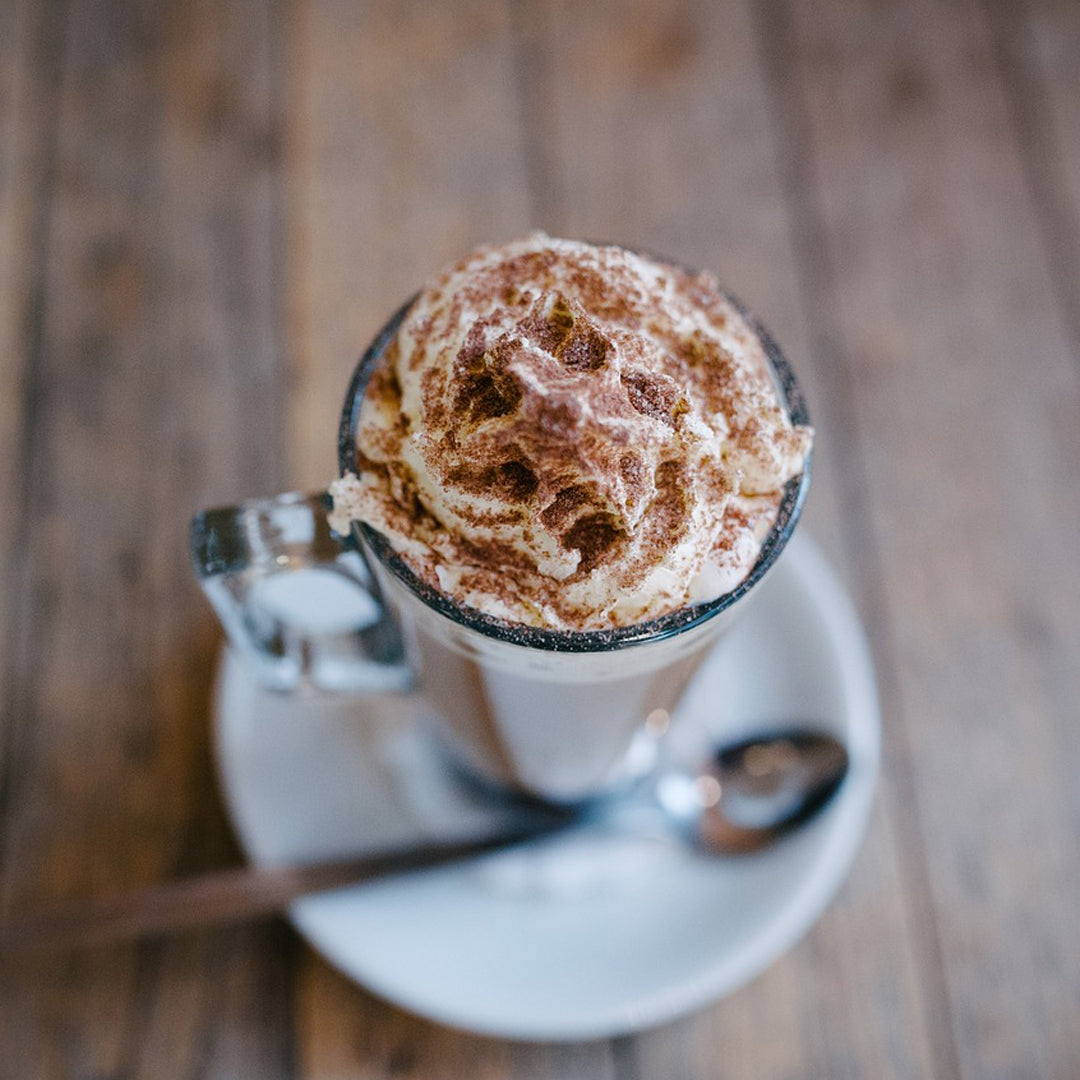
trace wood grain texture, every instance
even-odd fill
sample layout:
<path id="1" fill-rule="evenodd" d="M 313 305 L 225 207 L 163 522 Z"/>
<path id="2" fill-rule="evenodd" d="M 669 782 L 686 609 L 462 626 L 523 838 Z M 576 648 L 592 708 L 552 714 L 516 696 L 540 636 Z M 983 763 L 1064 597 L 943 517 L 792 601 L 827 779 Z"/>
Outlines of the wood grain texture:
<path id="1" fill-rule="evenodd" d="M 867 841 L 839 898 L 803 941 L 748 988 L 686 1019 L 634 1037 L 568 1046 L 501 1043 L 427 1023 L 344 980 L 280 923 L 48 958 L 19 957 L 0 966 L 0 1077 L 348 1077 L 725 1080 L 870 1077 L 1055 1080 L 1080 1075 L 1080 782 L 1080 574 L 1080 493 L 1073 477 L 1080 448 L 1080 13 L 1069 0 L 740 0 L 725 4 L 526 0 L 438 5 L 387 0 L 229 0 L 178 6 L 150 0 L 15 0 L 0 6 L 0 904 L 6 912 L 151 883 L 239 859 L 212 780 L 207 697 L 218 636 L 187 565 L 185 525 L 193 509 L 294 486 L 322 487 L 333 472 L 336 419 L 352 363 L 383 320 L 438 266 L 478 241 L 506 239 L 532 227 L 643 246 L 716 271 L 771 326 L 804 379 L 820 435 L 808 525 L 847 580 L 872 640 L 886 718 L 884 777 Z"/>
<path id="2" fill-rule="evenodd" d="M 1080 12 L 1076 5 L 1058 0 L 1013 4 L 998 1 L 986 3 L 993 43 L 1027 183 L 1060 312 L 1075 357 L 1080 358 L 1080 147 L 1075 134 L 1080 130 L 1080 73 L 1075 62 L 1075 44 L 1080 31 Z"/>
<path id="3" fill-rule="evenodd" d="M 1080 520 L 1077 486 L 1070 479 L 1080 455 L 1078 376 L 1063 334 L 1017 139 L 983 11 L 966 5 L 918 4 L 885 12 L 877 5 L 847 3 L 810 17 L 794 4 L 799 67 L 813 135 L 826 243 L 838 286 L 840 333 L 852 360 L 854 402 L 864 430 L 860 455 L 870 483 L 875 545 L 888 609 L 882 631 L 895 644 L 895 702 L 908 739 L 904 758 L 891 760 L 925 849 L 934 932 L 945 967 L 946 997 L 938 1006 L 950 1022 L 957 1067 L 964 1076 L 1063 1076 L 1078 1070 L 1077 926 L 1073 896 L 1080 877 L 1075 842 L 1077 668 L 1069 661 L 1080 638 L 1076 532 L 1053 523 Z"/>
<path id="4" fill-rule="evenodd" d="M 216 631 L 192 578 L 185 549 L 187 517 L 203 503 L 280 483 L 281 425 L 276 278 L 277 193 L 273 179 L 272 34 L 267 10 L 249 5 L 126 6 L 77 0 L 43 7 L 24 42 L 42 88 L 39 118 L 52 142 L 48 168 L 26 178 L 45 207 L 38 215 L 19 484 L 18 537 L 4 610 L 15 615 L 14 647 L 6 668 L 0 838 L 5 904 L 12 909 L 144 883 L 236 858 L 213 786 L 207 739 L 207 693 Z M 45 962 L 11 961 L 0 972 L 0 1075 L 21 1077 L 234 1075 L 238 1054 L 246 1071 L 273 1077 L 287 1067 L 290 945 L 278 928 L 105 950 Z"/>
<path id="5" fill-rule="evenodd" d="M 17 607 L 29 526 L 20 513 L 25 502 L 24 477 L 34 419 L 34 358 L 39 348 L 41 320 L 41 241 L 47 227 L 49 203 L 42 191 L 51 185 L 60 42 L 49 25 L 47 9 L 28 3 L 6 5 L 0 12 L 0 197 L 0 580 L 6 616 L 0 636 L 0 679 L 6 696 L 13 683 L 6 677 L 8 657 L 25 649 L 26 612 Z M 11 756 L 9 728 L 0 723 L 0 810 L 3 814 L 4 780 Z M 11 711 L 11 701 L 0 697 L 5 714 Z M 5 903 L 5 890 L 0 886 L 0 904 Z"/>
<path id="6" fill-rule="evenodd" d="M 32 4 L 9 4 L 0 11 L 0 531 L 0 551 L 8 554 L 14 525 L 22 424 L 30 297 L 34 264 L 36 211 L 40 204 L 35 195 L 40 188 L 50 130 L 47 108 L 34 107 L 33 99 L 44 97 L 41 81 L 44 65 L 34 66 L 34 46 L 43 34 Z"/>

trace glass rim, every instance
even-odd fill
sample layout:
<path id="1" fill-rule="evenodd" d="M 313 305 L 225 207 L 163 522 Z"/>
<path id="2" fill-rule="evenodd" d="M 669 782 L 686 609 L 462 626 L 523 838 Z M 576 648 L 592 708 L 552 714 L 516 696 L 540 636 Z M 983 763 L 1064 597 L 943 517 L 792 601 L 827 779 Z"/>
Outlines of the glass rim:
<path id="1" fill-rule="evenodd" d="M 426 606 L 462 626 L 505 643 L 552 652 L 584 653 L 614 650 L 669 638 L 706 624 L 740 601 L 766 574 L 790 539 L 802 512 L 810 484 L 812 447 L 801 473 L 786 483 L 775 519 L 747 576 L 733 589 L 712 600 L 683 607 L 662 616 L 623 626 L 586 630 L 559 630 L 512 622 L 464 605 L 420 578 L 382 533 L 364 522 L 352 521 L 352 530 L 361 550 L 366 546 L 389 572 Z M 340 475 L 357 471 L 357 434 L 363 397 L 370 376 L 418 296 L 417 292 L 391 316 L 362 355 L 349 382 L 339 427 L 338 450 Z M 805 398 L 792 369 L 772 336 L 738 299 L 724 288 L 720 293 L 734 306 L 761 342 L 791 423 L 809 426 L 810 420 Z M 669 266 L 679 266 L 674 261 L 650 257 Z"/>

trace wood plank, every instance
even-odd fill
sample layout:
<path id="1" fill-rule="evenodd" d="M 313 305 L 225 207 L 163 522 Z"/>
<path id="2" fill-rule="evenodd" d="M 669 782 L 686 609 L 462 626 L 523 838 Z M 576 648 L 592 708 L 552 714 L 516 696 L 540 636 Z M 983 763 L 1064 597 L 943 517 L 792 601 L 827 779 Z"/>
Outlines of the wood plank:
<path id="1" fill-rule="evenodd" d="M 994 0 L 987 5 L 995 51 L 1002 73 L 1014 129 L 1061 316 L 1072 345 L 1074 356 L 1080 358 L 1080 141 L 1080 76 L 1075 54 L 1080 37 L 1080 11 L 1075 4 L 1058 0 L 1038 0 L 1032 3 L 1010 3 Z"/>
<path id="2" fill-rule="evenodd" d="M 11 907 L 109 891 L 231 861 L 236 857 L 213 786 L 206 713 L 217 630 L 189 570 L 186 519 L 202 504 L 280 485 L 282 415 L 278 319 L 279 203 L 275 176 L 275 32 L 266 7 L 246 4 L 136 5 L 76 0 L 42 15 L 61 43 L 58 117 L 45 119 L 56 138 L 54 184 L 46 188 L 48 229 L 35 242 L 42 257 L 40 335 L 33 358 L 37 412 L 29 433 L 22 513 L 27 537 L 14 600 L 21 647 L 8 672 L 2 835 L 4 894 Z M 44 961 L 22 960 L 0 971 L 0 1073 L 6 1076 L 141 1075 L 286 1075 L 289 1059 L 288 935 L 270 924 L 233 935 L 201 935 Z"/>
<path id="3" fill-rule="evenodd" d="M 23 650 L 21 622 L 16 621 L 18 584 L 29 531 L 20 514 L 24 499 L 25 447 L 33 421 L 33 359 L 40 334 L 40 240 L 47 223 L 48 200 L 41 194 L 51 186 L 52 130 L 56 107 L 60 44 L 43 6 L 23 2 L 0 8 L 0 587 L 3 591 L 5 617 L 0 634 L 0 683 L 6 692 L 11 683 L 5 678 L 7 654 Z M 0 714 L 0 777 L 5 770 L 5 746 L 9 728 Z M 0 780 L 0 816 L 4 783 Z M 0 888 L 0 905 L 6 896 Z M 10 712 L 5 700 L 2 713 Z"/>
<path id="4" fill-rule="evenodd" d="M 853 586 L 867 621 L 879 601 L 858 565 L 857 548 L 871 522 L 851 464 L 856 432 L 822 328 L 809 307 L 816 298 L 806 289 L 798 206 L 793 203 L 783 100 L 770 93 L 767 26 L 752 6 L 685 5 L 662 15 L 652 6 L 553 3 L 532 32 L 548 36 L 549 71 L 537 82 L 559 142 L 547 171 L 555 176 L 562 216 L 551 227 L 562 232 L 615 237 L 713 269 L 769 322 L 804 377 L 820 432 L 812 510 L 807 523 Z M 907 881 L 899 822 L 907 812 L 896 790 L 886 782 L 862 855 L 837 902 L 807 940 L 748 988 L 697 1016 L 622 1044 L 621 1058 L 626 1075 L 732 1076 L 861 1075 L 919 1077 L 933 1074 L 929 1015 L 934 1006 L 920 985 L 918 928 L 912 919 L 914 883 Z M 896 713 L 886 701 L 886 727 Z M 889 643 L 874 641 L 878 653 Z"/>
<path id="5" fill-rule="evenodd" d="M 289 420 L 290 480 L 296 486 L 323 487 L 335 471 L 335 438 L 344 386 L 362 349 L 389 315 L 439 267 L 479 242 L 504 240 L 525 233 L 531 225 L 532 204 L 519 119 L 517 53 L 507 6 L 474 1 L 450 6 L 388 0 L 359 6 L 342 0 L 307 0 L 294 8 L 289 34 L 290 122 L 286 139 L 290 206 L 288 302 L 292 364 Z M 517 1046 L 452 1031 L 404 1012 L 353 986 L 309 953 L 297 989 L 297 1057 L 300 1076 L 390 1075 L 507 1077 L 612 1076 L 610 1052 L 605 1043 L 570 1048 Z"/>
<path id="6" fill-rule="evenodd" d="M 47 166 L 49 107 L 45 74 L 33 64 L 44 33 L 38 9 L 26 2 L 0 8 L 0 242 L 0 551 L 7 555 L 14 524 L 26 359 L 25 329 L 30 313 L 37 198 Z"/>
<path id="7" fill-rule="evenodd" d="M 401 1076 L 459 1078 L 483 1077 L 488 1080 L 594 1077 L 598 1080 L 616 1080 L 615 1065 L 606 1045 L 587 1043 L 561 1045 L 516 1043 L 480 1037 L 423 1021 L 380 1000 L 351 983 L 325 964 L 314 963 L 304 966 L 298 999 L 300 1011 L 296 1022 L 301 1035 L 298 1075 L 317 1077 L 358 1076 Z"/>
<path id="8" fill-rule="evenodd" d="M 793 70 L 806 94 L 826 247 L 836 277 L 841 340 L 849 354 L 859 427 L 898 679 L 898 709 L 910 750 L 911 808 L 925 845 L 935 935 L 946 967 L 947 1009 L 960 1076 L 1071 1076 L 1080 1069 L 1080 935 L 1075 914 L 1078 747 L 1074 719 L 1080 676 L 1074 663 L 1080 616 L 1076 532 L 1055 524 L 1080 520 L 1080 498 L 1073 475 L 1080 452 L 1080 385 L 1065 337 L 994 47 L 983 9 L 967 4 L 914 3 L 899 8 L 850 1 L 813 12 L 791 4 L 798 42 Z"/>
<path id="9" fill-rule="evenodd" d="M 21 587 L 30 529 L 21 516 L 25 502 L 26 448 L 34 420 L 34 362 L 39 348 L 41 304 L 41 243 L 47 226 L 62 39 L 46 5 L 23 3 L 0 8 L 0 241 L 0 585 L 3 589 L 0 642 L 0 675 L 3 691 L 0 708 L 0 828 L 8 816 L 10 777 L 19 742 L 15 712 L 19 702 L 15 666 L 27 662 L 26 610 L 28 599 Z M 17 988 L 24 984 L 10 972 L 0 972 L 0 1071 L 23 1068 L 41 1052 L 37 1029 L 29 1023 Z M 0 908 L 10 909 L 13 879 L 4 848 L 0 842 Z M 52 972 L 43 974 L 46 980 L 63 972 Z"/>

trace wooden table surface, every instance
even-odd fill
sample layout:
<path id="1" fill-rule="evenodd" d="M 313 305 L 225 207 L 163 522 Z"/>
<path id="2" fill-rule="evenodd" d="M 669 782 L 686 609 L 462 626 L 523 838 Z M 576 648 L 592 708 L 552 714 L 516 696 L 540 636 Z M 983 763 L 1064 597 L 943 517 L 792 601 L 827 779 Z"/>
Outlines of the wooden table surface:
<path id="1" fill-rule="evenodd" d="M 446 1029 L 396 1009 L 341 977 L 279 920 L 115 947 L 0 961 L 0 1077 L 486 1078 L 1074 1078 L 1080 1075 L 1080 136 L 1080 6 L 1067 0 L 741 0 L 725 3 L 276 0 L 3 0 L 0 22 L 0 910 L 9 913 L 235 864 L 241 859 L 212 776 L 208 696 L 220 633 L 188 567 L 186 521 L 200 507 L 328 481 L 340 398 L 358 352 L 389 312 L 434 270 L 475 243 L 527 232 L 617 239 L 712 269 L 765 318 L 803 376 L 821 436 L 807 525 L 849 585 L 870 637 L 884 706 L 884 768 L 870 831 L 848 881 L 817 927 L 749 987 L 687 1018 L 641 1035 L 569 1046 L 507 1043 Z"/>

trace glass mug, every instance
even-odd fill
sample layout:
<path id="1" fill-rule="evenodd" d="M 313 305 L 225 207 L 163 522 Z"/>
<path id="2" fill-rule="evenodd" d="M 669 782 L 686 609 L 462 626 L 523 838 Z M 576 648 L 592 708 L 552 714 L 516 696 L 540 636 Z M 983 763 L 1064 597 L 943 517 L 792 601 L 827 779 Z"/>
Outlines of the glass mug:
<path id="1" fill-rule="evenodd" d="M 502 789 L 557 803 L 572 803 L 605 793 L 630 774 L 647 769 L 655 742 L 704 655 L 743 607 L 789 540 L 802 510 L 810 480 L 809 458 L 803 473 L 786 484 L 776 519 L 748 576 L 735 589 L 714 600 L 631 626 L 577 632 L 513 625 L 468 608 L 419 579 L 377 530 L 353 521 L 349 537 L 333 533 L 328 524 L 329 496 L 294 493 L 201 513 L 192 522 L 191 551 L 197 574 L 235 649 L 265 687 L 286 692 L 309 690 L 367 694 L 395 691 L 420 693 L 433 711 L 436 733 L 467 772 Z M 356 437 L 365 387 L 411 305 L 411 300 L 389 320 L 362 357 L 347 390 L 339 430 L 340 472 L 356 471 Z M 809 424 L 805 400 L 776 342 L 729 296 L 762 340 L 780 396 L 794 424 Z"/>

